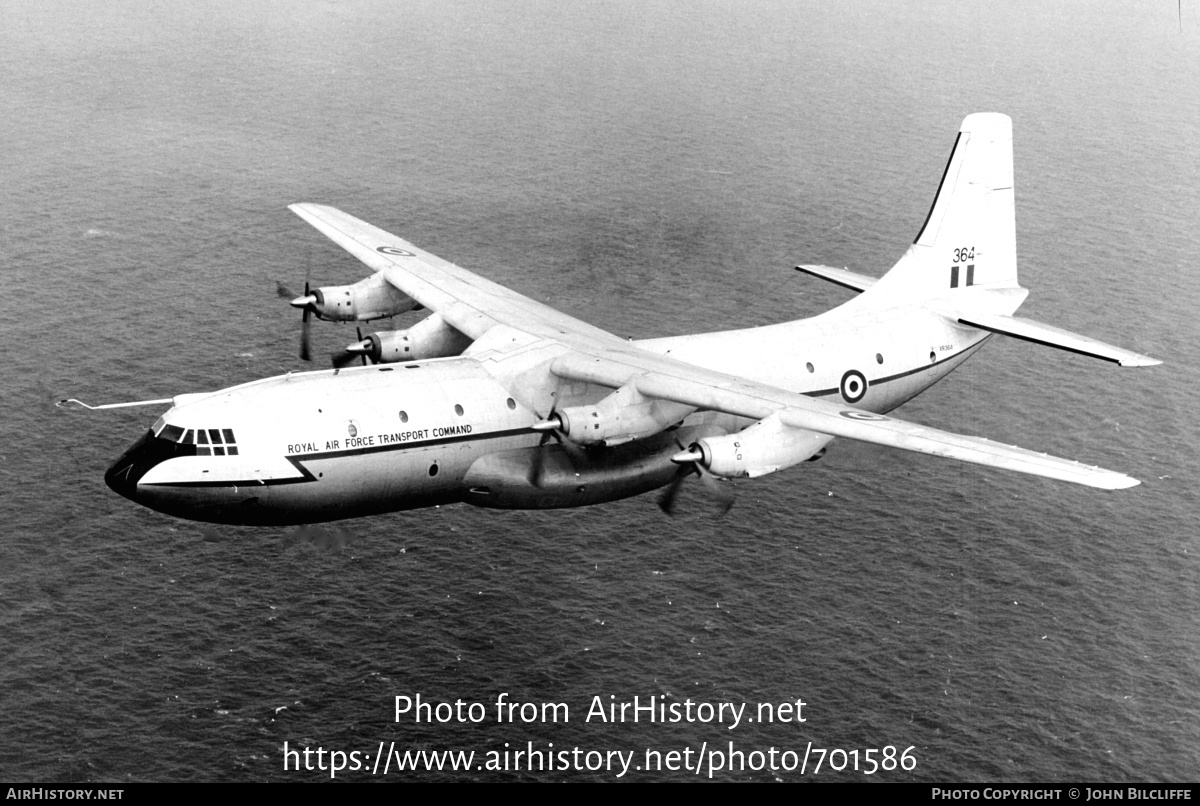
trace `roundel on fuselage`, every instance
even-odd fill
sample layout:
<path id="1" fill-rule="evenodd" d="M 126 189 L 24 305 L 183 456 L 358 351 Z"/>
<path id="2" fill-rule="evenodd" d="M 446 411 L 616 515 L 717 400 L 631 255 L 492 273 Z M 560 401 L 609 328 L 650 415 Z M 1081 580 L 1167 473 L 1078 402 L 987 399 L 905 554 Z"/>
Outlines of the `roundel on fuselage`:
<path id="1" fill-rule="evenodd" d="M 848 403 L 856 403 L 863 398 L 869 387 L 869 383 L 863 374 L 856 370 L 848 370 L 842 377 L 839 389 L 844 400 Z"/>

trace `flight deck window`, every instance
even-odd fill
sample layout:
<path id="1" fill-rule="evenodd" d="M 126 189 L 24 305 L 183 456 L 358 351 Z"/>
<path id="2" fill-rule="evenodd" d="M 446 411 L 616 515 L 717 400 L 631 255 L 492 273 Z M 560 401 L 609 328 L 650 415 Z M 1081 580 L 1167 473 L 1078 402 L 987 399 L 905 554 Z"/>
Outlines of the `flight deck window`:
<path id="1" fill-rule="evenodd" d="M 214 455 L 219 456 L 234 456 L 239 454 L 233 429 L 225 429 L 196 429 L 194 433 L 195 444 L 197 445 L 196 454 L 202 456 Z M 180 441 L 184 444 L 192 444 L 193 432 L 189 430 L 185 433 Z"/>
<path id="2" fill-rule="evenodd" d="M 174 425 L 166 425 L 159 434 L 159 438 L 172 442 L 179 442 L 184 432 L 182 428 Z"/>

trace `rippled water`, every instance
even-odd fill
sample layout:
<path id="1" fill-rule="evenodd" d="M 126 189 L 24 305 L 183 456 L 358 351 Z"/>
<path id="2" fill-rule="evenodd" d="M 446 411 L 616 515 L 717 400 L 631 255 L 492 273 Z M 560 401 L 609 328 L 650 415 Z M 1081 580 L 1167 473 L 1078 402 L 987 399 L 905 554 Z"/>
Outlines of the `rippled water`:
<path id="1" fill-rule="evenodd" d="M 283 744 L 375 753 L 381 740 L 403 748 L 489 750 L 520 747 L 679 751 L 734 742 L 740 750 L 914 746 L 918 768 L 885 776 L 909 780 L 1174 780 L 1194 778 L 1200 761 L 1197 563 L 1195 262 L 1200 128 L 1200 28 L 1168 8 L 1119 2 L 1016 6 L 762 3 L 405 4 L 299 2 L 184 6 L 6 4 L 0 39 L 4 105 L 0 259 L 10 281 L 4 374 L 0 575 L 0 779 L 28 781 L 293 780 L 325 776 L 283 770 Z M 204 391 L 296 368 L 297 315 L 275 297 L 275 284 L 353 282 L 363 269 L 284 209 L 296 200 L 333 204 L 474 270 L 624 336 L 644 337 L 745 326 L 816 314 L 846 299 L 846 292 L 791 271 L 802 260 L 882 274 L 920 226 L 962 116 L 987 109 L 1014 116 L 1021 281 L 1033 290 L 1024 314 L 1164 358 L 1163 367 L 1134 372 L 1021 343 L 994 341 L 961 370 L 899 412 L 905 418 L 1105 465 L 1145 480 L 1137 489 L 1107 493 L 837 441 L 823 461 L 738 486 L 734 511 L 718 520 L 697 487 L 684 489 L 678 518 L 663 517 L 650 496 L 583 510 L 509 513 L 450 507 L 347 522 L 349 547 L 325 551 L 284 529 L 204 529 L 136 507 L 103 486 L 102 471 L 154 416 L 145 410 L 87 414 L 52 407 L 59 396 L 104 402 Z M 585 723 L 589 702 L 608 697 L 760 703 L 805 700 L 805 724 Z M 393 720 L 393 696 L 420 693 L 429 700 L 567 702 L 567 725 L 423 724 Z M 468 777 L 609 780 L 610 772 L 508 773 Z M 347 343 L 348 328 L 319 325 L 316 353 Z M 798 780 L 799 772 L 743 771 L 723 778 Z"/>

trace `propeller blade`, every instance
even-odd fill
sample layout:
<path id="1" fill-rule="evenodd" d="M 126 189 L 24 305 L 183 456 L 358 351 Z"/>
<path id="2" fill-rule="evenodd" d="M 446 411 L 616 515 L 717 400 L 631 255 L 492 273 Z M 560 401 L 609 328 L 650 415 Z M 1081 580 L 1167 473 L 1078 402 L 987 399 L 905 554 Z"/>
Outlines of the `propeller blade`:
<path id="1" fill-rule="evenodd" d="M 684 482 L 691 471 L 681 470 L 665 489 L 658 501 L 659 508 L 666 514 L 674 516 L 675 502 Z"/>
<path id="2" fill-rule="evenodd" d="M 311 361 L 309 309 L 305 308 L 302 315 L 301 330 L 301 339 L 299 356 L 302 361 Z"/>
<path id="3" fill-rule="evenodd" d="M 301 341 L 299 357 L 304 361 L 311 361 L 310 322 L 310 316 L 312 309 L 311 304 L 305 304 L 302 308 L 301 333 Z M 306 276 L 303 299 L 310 299 L 310 285 Z M 290 303 L 295 307 L 298 300 L 294 300 Z M 313 300 L 315 303 L 315 296 Z"/>
<path id="4" fill-rule="evenodd" d="M 348 350 L 330 352 L 332 366 L 336 369 L 340 369 L 356 360 L 359 356 L 355 353 Z"/>
<path id="5" fill-rule="evenodd" d="M 531 485 L 538 488 L 542 487 L 544 469 L 545 453 L 545 447 L 549 435 L 544 433 L 534 453 L 531 461 L 529 474 L 527 478 Z"/>
<path id="6" fill-rule="evenodd" d="M 705 469 L 699 463 L 695 465 L 699 474 L 701 481 L 710 500 L 714 501 L 720 509 L 719 515 L 723 516 L 729 512 L 735 501 L 735 496 L 729 484 Z"/>

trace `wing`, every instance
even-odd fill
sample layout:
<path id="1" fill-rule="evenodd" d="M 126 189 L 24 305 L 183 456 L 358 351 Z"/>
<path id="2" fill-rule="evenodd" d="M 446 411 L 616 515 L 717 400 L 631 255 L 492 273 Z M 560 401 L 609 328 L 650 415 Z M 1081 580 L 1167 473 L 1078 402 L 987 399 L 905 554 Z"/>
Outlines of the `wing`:
<path id="1" fill-rule="evenodd" d="M 427 308 L 440 314 L 446 322 L 472 339 L 478 339 L 497 324 L 505 324 L 539 337 L 552 339 L 573 345 L 578 341 L 623 344 L 619 337 L 583 322 L 459 267 L 382 230 L 332 207 L 312 204 L 292 204 L 290 209 L 373 270 L 380 272 L 393 285 Z"/>
<path id="2" fill-rule="evenodd" d="M 401 290 L 474 340 L 497 326 L 504 326 L 559 343 L 564 348 L 549 368 L 559 378 L 617 388 L 633 386 L 644 396 L 758 420 L 775 414 L 788 427 L 1109 489 L 1132 487 L 1140 482 L 1122 474 L 978 438 L 954 434 L 792 392 L 692 365 L 646 350 L 434 256 L 401 239 L 334 208 L 310 204 L 296 204 L 289 208 Z"/>

